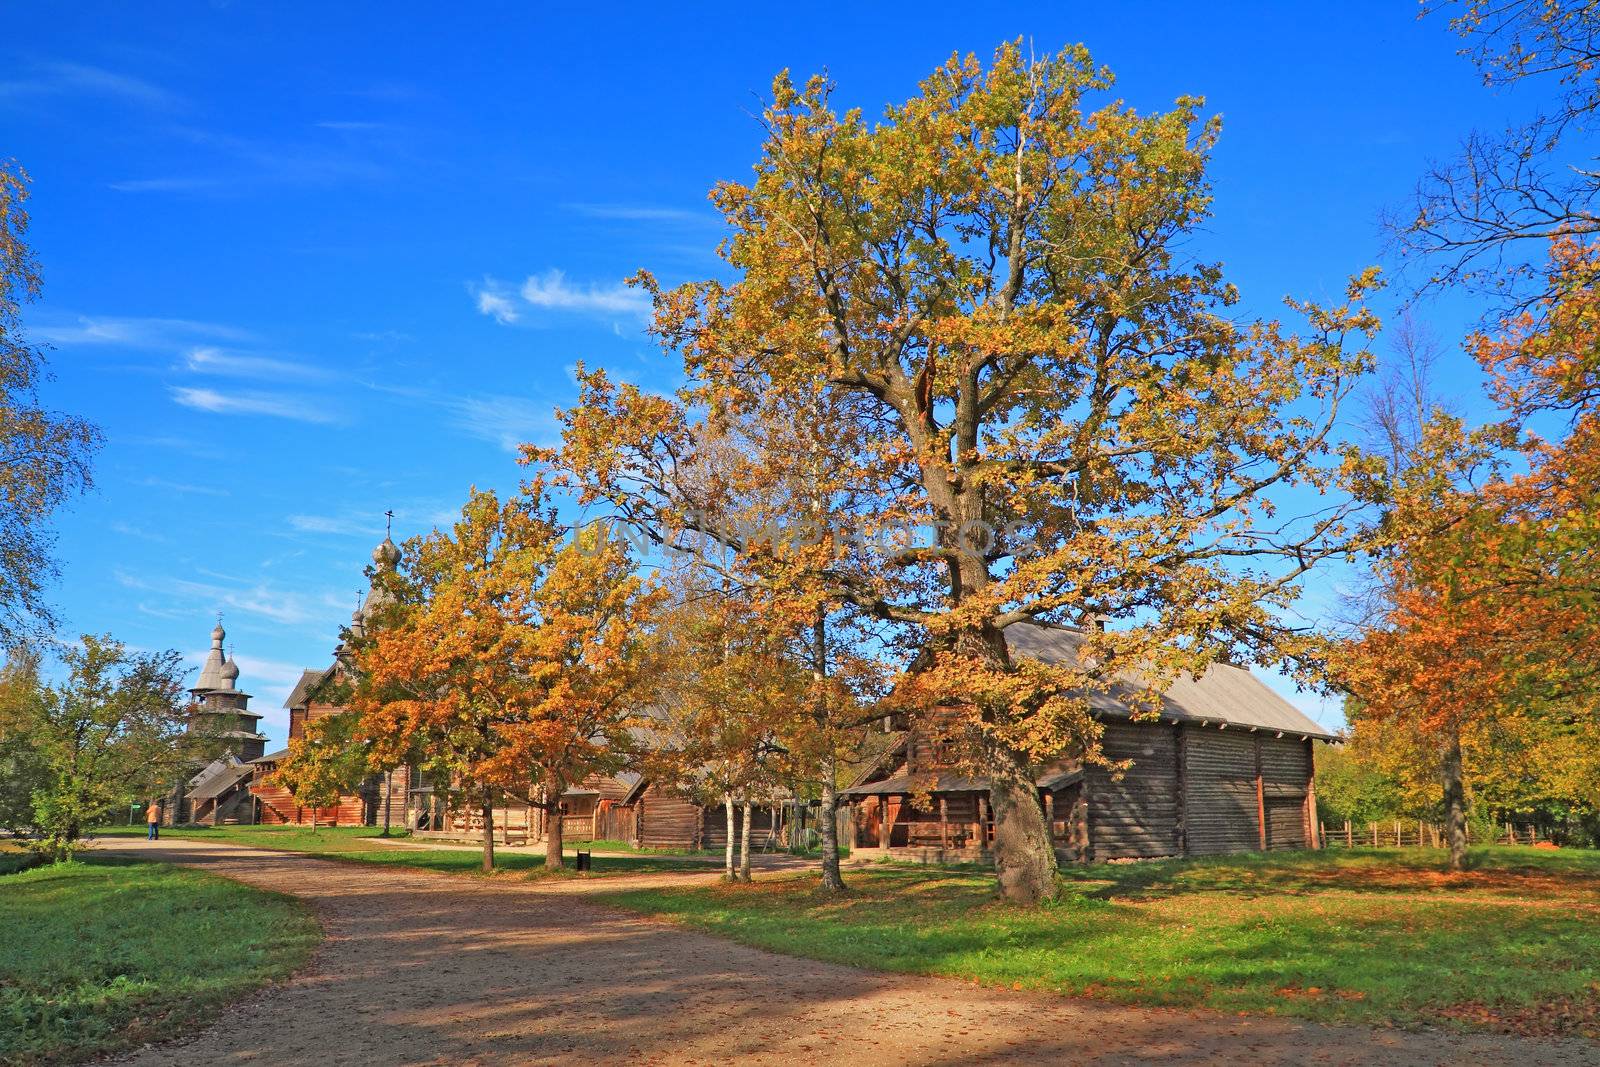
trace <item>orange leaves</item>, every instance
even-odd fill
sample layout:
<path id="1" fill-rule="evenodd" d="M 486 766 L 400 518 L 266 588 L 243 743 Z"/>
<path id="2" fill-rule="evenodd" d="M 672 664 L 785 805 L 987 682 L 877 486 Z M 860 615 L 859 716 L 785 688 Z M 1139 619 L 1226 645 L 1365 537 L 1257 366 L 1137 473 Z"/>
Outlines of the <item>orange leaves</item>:
<path id="1" fill-rule="evenodd" d="M 1600 677 L 1600 446 L 1595 404 L 1600 396 L 1596 357 L 1600 298 L 1595 295 L 1593 252 L 1559 241 L 1553 253 L 1551 295 L 1539 311 L 1505 324 L 1500 335 L 1476 337 L 1471 346 L 1490 373 L 1509 419 L 1472 435 L 1455 419 L 1437 418 L 1428 426 L 1411 465 L 1392 484 L 1386 532 L 1395 548 L 1380 569 L 1390 599 L 1386 613 L 1340 656 L 1339 670 L 1366 723 L 1392 723 L 1424 739 L 1446 732 L 1460 734 L 1473 779 L 1505 807 L 1544 798 L 1589 807 L 1600 790 L 1600 768 L 1580 755 L 1600 739 L 1600 726 L 1587 710 Z M 1511 474 L 1498 451 L 1516 443 L 1524 419 L 1554 412 L 1567 414 L 1564 438 L 1549 442 L 1534 438 L 1521 443 L 1526 471 Z"/>
<path id="2" fill-rule="evenodd" d="M 626 749 L 626 728 L 648 695 L 649 663 L 639 649 L 659 596 L 636 576 L 626 548 L 597 526 L 577 531 L 567 544 L 536 476 L 518 496 L 502 501 L 493 493 L 473 492 L 453 529 L 410 543 L 402 569 L 412 595 L 358 649 L 355 706 L 361 716 L 360 729 L 388 759 L 417 758 L 435 770 L 526 794 L 538 781 L 572 782 L 603 766 L 615 769 Z"/>
<path id="3" fill-rule="evenodd" d="M 341 793 L 354 792 L 367 775 L 378 768 L 369 764 L 366 747 L 355 741 L 356 719 L 351 713 L 342 713 L 306 722 L 302 736 L 289 740 L 287 757 L 280 763 L 273 776 L 274 781 L 290 792 L 299 804 L 314 809 L 334 805 Z"/>
<path id="4" fill-rule="evenodd" d="M 1533 310 L 1525 311 L 1502 323 L 1499 336 L 1479 335 L 1470 344 L 1481 365 L 1490 373 L 1497 399 L 1519 417 L 1539 409 L 1584 410 L 1592 417 L 1595 402 L 1600 399 L 1600 297 L 1595 284 L 1600 281 L 1600 253 L 1570 238 L 1559 238 L 1552 243 L 1549 290 Z"/>

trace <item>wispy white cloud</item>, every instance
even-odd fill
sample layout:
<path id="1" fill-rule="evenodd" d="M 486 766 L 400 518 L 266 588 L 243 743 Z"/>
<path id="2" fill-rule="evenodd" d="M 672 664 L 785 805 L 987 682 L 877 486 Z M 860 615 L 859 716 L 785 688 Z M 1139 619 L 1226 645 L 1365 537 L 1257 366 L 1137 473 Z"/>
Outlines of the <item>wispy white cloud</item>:
<path id="1" fill-rule="evenodd" d="M 111 189 L 127 193 L 203 192 L 221 195 L 238 195 L 267 186 L 317 187 L 380 180 L 390 175 L 390 168 L 373 158 L 365 145 L 355 146 L 347 140 L 334 144 L 254 139 L 189 127 L 168 127 L 166 133 L 213 155 L 215 163 L 198 171 L 123 179 L 108 184 Z"/>
<path id="2" fill-rule="evenodd" d="M 171 481 L 154 477 L 147 477 L 135 483 L 143 487 L 155 488 L 188 495 L 227 496 L 231 494 L 224 488 L 191 484 Z"/>
<path id="3" fill-rule="evenodd" d="M 79 316 L 70 324 L 61 323 L 31 326 L 29 332 L 34 339 L 58 346 L 105 346 L 112 345 L 148 349 L 176 347 L 202 340 L 245 342 L 253 340 L 255 336 L 247 331 L 221 324 L 173 318 L 137 317 L 99 317 Z"/>
<path id="4" fill-rule="evenodd" d="M 299 532 L 345 536 L 369 536 L 381 531 L 381 525 L 369 520 L 364 520 L 353 517 L 342 517 L 302 514 L 288 516 L 288 522 L 291 528 Z"/>
<path id="5" fill-rule="evenodd" d="M 282 590 L 264 582 L 232 584 L 200 582 L 178 578 L 151 578 L 117 570 L 114 578 L 123 587 L 162 595 L 190 608 L 193 615 L 202 618 L 216 610 L 236 611 L 278 623 L 294 625 L 327 620 L 344 602 L 328 593 L 316 594 Z M 166 608 L 168 604 L 157 604 L 158 610 Z"/>
<path id="6" fill-rule="evenodd" d="M 588 217 L 628 221 L 648 221 L 713 223 L 718 221 L 717 217 L 709 212 L 659 205 L 627 203 L 588 203 L 578 202 L 563 205 L 569 210 Z"/>
<path id="7" fill-rule="evenodd" d="M 651 309 L 648 294 L 619 282 L 608 285 L 592 284 L 582 287 L 569 283 L 561 270 L 554 268 L 541 275 L 528 277 L 519 291 L 522 299 L 534 307 L 591 314 L 647 316 Z"/>
<path id="8" fill-rule="evenodd" d="M 232 656 L 240 667 L 240 685 L 248 690 L 252 687 L 269 690 L 282 690 L 285 696 L 298 680 L 303 670 L 301 665 L 236 653 Z M 204 653 L 200 653 L 196 666 L 203 665 Z"/>
<path id="9" fill-rule="evenodd" d="M 383 383 L 366 383 L 375 391 L 442 412 L 454 426 L 475 438 L 493 443 L 510 452 L 516 452 L 523 443 L 553 442 L 560 432 L 549 402 L 537 402 L 525 396 L 510 394 L 453 395 L 423 388 Z M 438 509 L 418 511 L 414 506 L 409 513 L 436 525 Z"/>
<path id="10" fill-rule="evenodd" d="M 373 132 L 390 130 L 395 128 L 392 123 L 376 121 L 342 120 L 328 120 L 315 123 L 316 128 L 340 132 Z"/>
<path id="11" fill-rule="evenodd" d="M 555 426 L 553 414 L 548 404 L 538 404 L 521 397 L 502 395 L 447 398 L 442 402 L 453 412 L 457 425 L 472 436 L 495 444 L 509 452 L 516 452 L 523 443 L 546 440 L 554 436 Z"/>
<path id="12" fill-rule="evenodd" d="M 356 332 L 351 335 L 356 340 L 371 343 L 402 343 L 416 340 L 413 336 L 403 331 L 390 329 L 386 330 L 363 331 Z"/>
<path id="13" fill-rule="evenodd" d="M 0 101 L 13 100 L 17 101 L 42 96 L 69 95 L 87 95 L 116 99 L 146 107 L 167 108 L 178 106 L 183 102 L 181 97 L 144 79 L 89 65 L 69 62 L 48 62 L 34 65 L 26 76 L 0 83 Z"/>
<path id="14" fill-rule="evenodd" d="M 124 536 L 145 540 L 157 543 L 171 543 L 171 538 L 162 534 L 151 531 L 139 526 L 119 520 L 111 523 L 109 528 L 114 532 Z"/>
<path id="15" fill-rule="evenodd" d="M 384 534 L 386 510 L 394 511 L 393 534 L 396 540 L 442 525 L 448 525 L 460 517 L 457 509 L 434 501 L 418 500 L 409 503 L 398 503 L 390 507 L 379 501 L 367 507 L 350 507 L 336 514 L 297 514 L 286 517 L 288 526 L 297 532 L 356 538 L 373 545 Z"/>
<path id="16" fill-rule="evenodd" d="M 106 187 L 114 191 L 128 193 L 201 192 L 222 191 L 228 184 L 221 178 L 191 175 L 180 175 L 146 179 L 127 179 L 108 183 Z"/>
<path id="17" fill-rule="evenodd" d="M 268 357 L 241 354 L 209 346 L 191 349 L 185 358 L 185 368 L 198 373 L 234 377 L 275 379 L 290 378 L 309 380 L 322 380 L 330 377 L 329 371 L 301 363 Z"/>
<path id="18" fill-rule="evenodd" d="M 487 277 L 481 285 L 470 287 L 479 313 L 490 317 L 502 325 L 513 325 L 522 320 L 526 311 L 581 315 L 611 320 L 615 329 L 621 329 L 618 318 L 635 323 L 648 317 L 651 307 L 649 295 L 622 282 L 578 284 L 570 282 L 562 270 L 552 269 L 539 275 L 529 276 L 515 292 L 507 284 Z"/>
<path id="19" fill-rule="evenodd" d="M 480 314 L 488 315 L 501 325 L 509 325 L 518 321 L 520 315 L 512 299 L 487 287 L 476 292 L 477 309 Z"/>
<path id="20" fill-rule="evenodd" d="M 193 622 L 195 617 L 192 612 L 178 608 L 156 605 L 141 601 L 136 605 L 136 609 L 139 613 L 166 620 L 185 622 Z"/>
<path id="21" fill-rule="evenodd" d="M 321 424 L 339 421 L 337 415 L 328 409 L 324 401 L 316 397 L 252 391 L 221 392 L 206 388 L 174 387 L 171 391 L 175 401 L 182 406 L 217 414 L 260 415 Z"/>

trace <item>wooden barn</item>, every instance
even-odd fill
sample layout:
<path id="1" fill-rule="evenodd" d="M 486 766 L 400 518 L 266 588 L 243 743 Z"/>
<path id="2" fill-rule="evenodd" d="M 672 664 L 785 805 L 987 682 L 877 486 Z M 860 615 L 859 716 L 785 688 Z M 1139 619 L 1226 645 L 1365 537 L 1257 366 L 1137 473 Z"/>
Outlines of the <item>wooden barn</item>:
<path id="1" fill-rule="evenodd" d="M 1059 858 L 1066 863 L 1318 847 L 1312 742 L 1337 739 L 1241 667 L 1217 663 L 1200 678 L 1181 676 L 1163 692 L 1159 719 L 1135 719 L 1117 691 L 1094 694 L 1090 705 L 1104 728 L 1102 747 L 1109 760 L 1132 762 L 1122 775 L 1066 758 L 1043 769 L 1038 778 L 1039 793 Z M 854 853 L 933 862 L 989 861 L 993 830 L 986 779 L 956 774 L 936 746 L 909 730 L 841 796 L 851 804 Z M 1049 663 L 1073 662 L 1085 638 L 1081 631 L 1063 627 L 1021 624 L 1006 631 L 1012 654 Z"/>

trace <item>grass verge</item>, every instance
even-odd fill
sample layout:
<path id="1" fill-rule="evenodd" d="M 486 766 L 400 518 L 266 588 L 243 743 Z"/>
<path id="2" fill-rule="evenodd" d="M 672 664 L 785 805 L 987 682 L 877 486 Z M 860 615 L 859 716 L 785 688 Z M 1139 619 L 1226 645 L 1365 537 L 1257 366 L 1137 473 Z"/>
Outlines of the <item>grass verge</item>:
<path id="1" fill-rule="evenodd" d="M 325 858 L 392 865 L 455 874 L 481 874 L 481 852 L 469 847 L 429 848 L 398 846 L 381 838 L 381 829 L 370 827 L 333 827 L 314 830 L 296 826 L 226 826 L 208 827 L 162 828 L 162 838 L 214 841 L 282 851 L 316 854 Z M 572 870 L 572 846 L 568 846 L 568 867 L 556 877 L 585 877 L 675 871 L 705 871 L 711 869 L 706 863 L 686 858 L 643 853 L 623 856 L 592 856 L 592 870 L 583 876 Z M 496 852 L 497 871 L 526 873 L 545 878 L 543 855 L 508 850 Z M 93 836 L 101 838 L 145 837 L 144 827 L 110 827 L 95 830 Z"/>
<path id="2" fill-rule="evenodd" d="M 288 976 L 305 962 L 321 935 L 308 910 L 292 899 L 200 872 L 159 865 L 91 857 L 84 861 L 42 867 L 0 879 L 0 1064 L 68 1063 L 183 1033 L 214 1018 L 222 1007 L 267 983 Z"/>
<path id="3" fill-rule="evenodd" d="M 998 902 L 988 871 L 881 865 L 847 873 L 853 892 L 838 901 L 817 896 L 812 876 L 746 885 L 610 892 L 600 899 L 778 952 L 895 972 L 923 974 L 1128 1003 L 1297 1016 L 1321 1021 L 1408 1025 L 1445 1023 L 1534 1035 L 1600 1037 L 1600 853 L 1498 848 L 1476 851 L 1473 870 L 1457 876 L 1441 872 L 1439 853 L 1416 850 L 1277 854 L 1066 869 L 1059 902 L 1032 910 Z"/>

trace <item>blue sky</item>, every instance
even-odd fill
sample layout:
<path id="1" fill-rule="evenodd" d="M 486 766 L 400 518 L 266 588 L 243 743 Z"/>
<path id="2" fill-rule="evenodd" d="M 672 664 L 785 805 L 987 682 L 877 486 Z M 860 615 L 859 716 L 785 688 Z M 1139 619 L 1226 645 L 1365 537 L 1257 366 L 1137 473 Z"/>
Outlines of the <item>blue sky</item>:
<path id="1" fill-rule="evenodd" d="M 642 334 L 643 306 L 619 281 L 642 266 L 669 282 L 715 274 L 719 223 L 704 199 L 715 180 L 747 175 L 761 137 L 753 117 L 775 71 L 830 71 L 843 101 L 877 111 L 947 57 L 1024 35 L 1041 52 L 1081 40 L 1119 75 L 1118 94 L 1145 110 L 1197 92 L 1225 119 L 1215 163 L 1216 219 L 1195 241 L 1196 255 L 1223 260 L 1251 312 L 1275 315 L 1284 294 L 1332 299 L 1351 273 L 1382 258 L 1379 212 L 1403 205 L 1421 170 L 1475 125 L 1495 125 L 1511 105 L 1483 90 L 1443 24 L 1400 1 L 1337 5 L 1145 3 L 791 5 L 768 14 L 751 5 L 640 6 L 474 5 L 459 11 L 414 4 L 29 5 L 12 11 L 0 53 L 0 148 L 33 174 L 33 240 L 45 273 L 45 297 L 26 313 L 33 338 L 54 346 L 50 402 L 97 420 L 108 436 L 93 492 L 60 518 L 63 579 L 55 596 L 68 632 L 109 631 L 141 647 L 179 647 L 198 661 L 219 610 L 269 734 L 283 738 L 281 701 L 301 666 L 322 666 L 364 583 L 362 569 L 392 507 L 399 537 L 446 519 L 470 486 L 515 486 L 514 443 L 552 438 L 552 407 L 572 400 L 571 364 L 581 359 L 645 384 L 669 384 L 670 369 Z M 1420 316 L 1452 341 L 1476 313 L 1462 303 L 1424 305 Z M 1469 400 L 1477 390 L 1469 362 L 1457 353 L 1447 382 Z M 1338 714 L 1304 695 L 1297 701 L 1331 724 Z"/>

